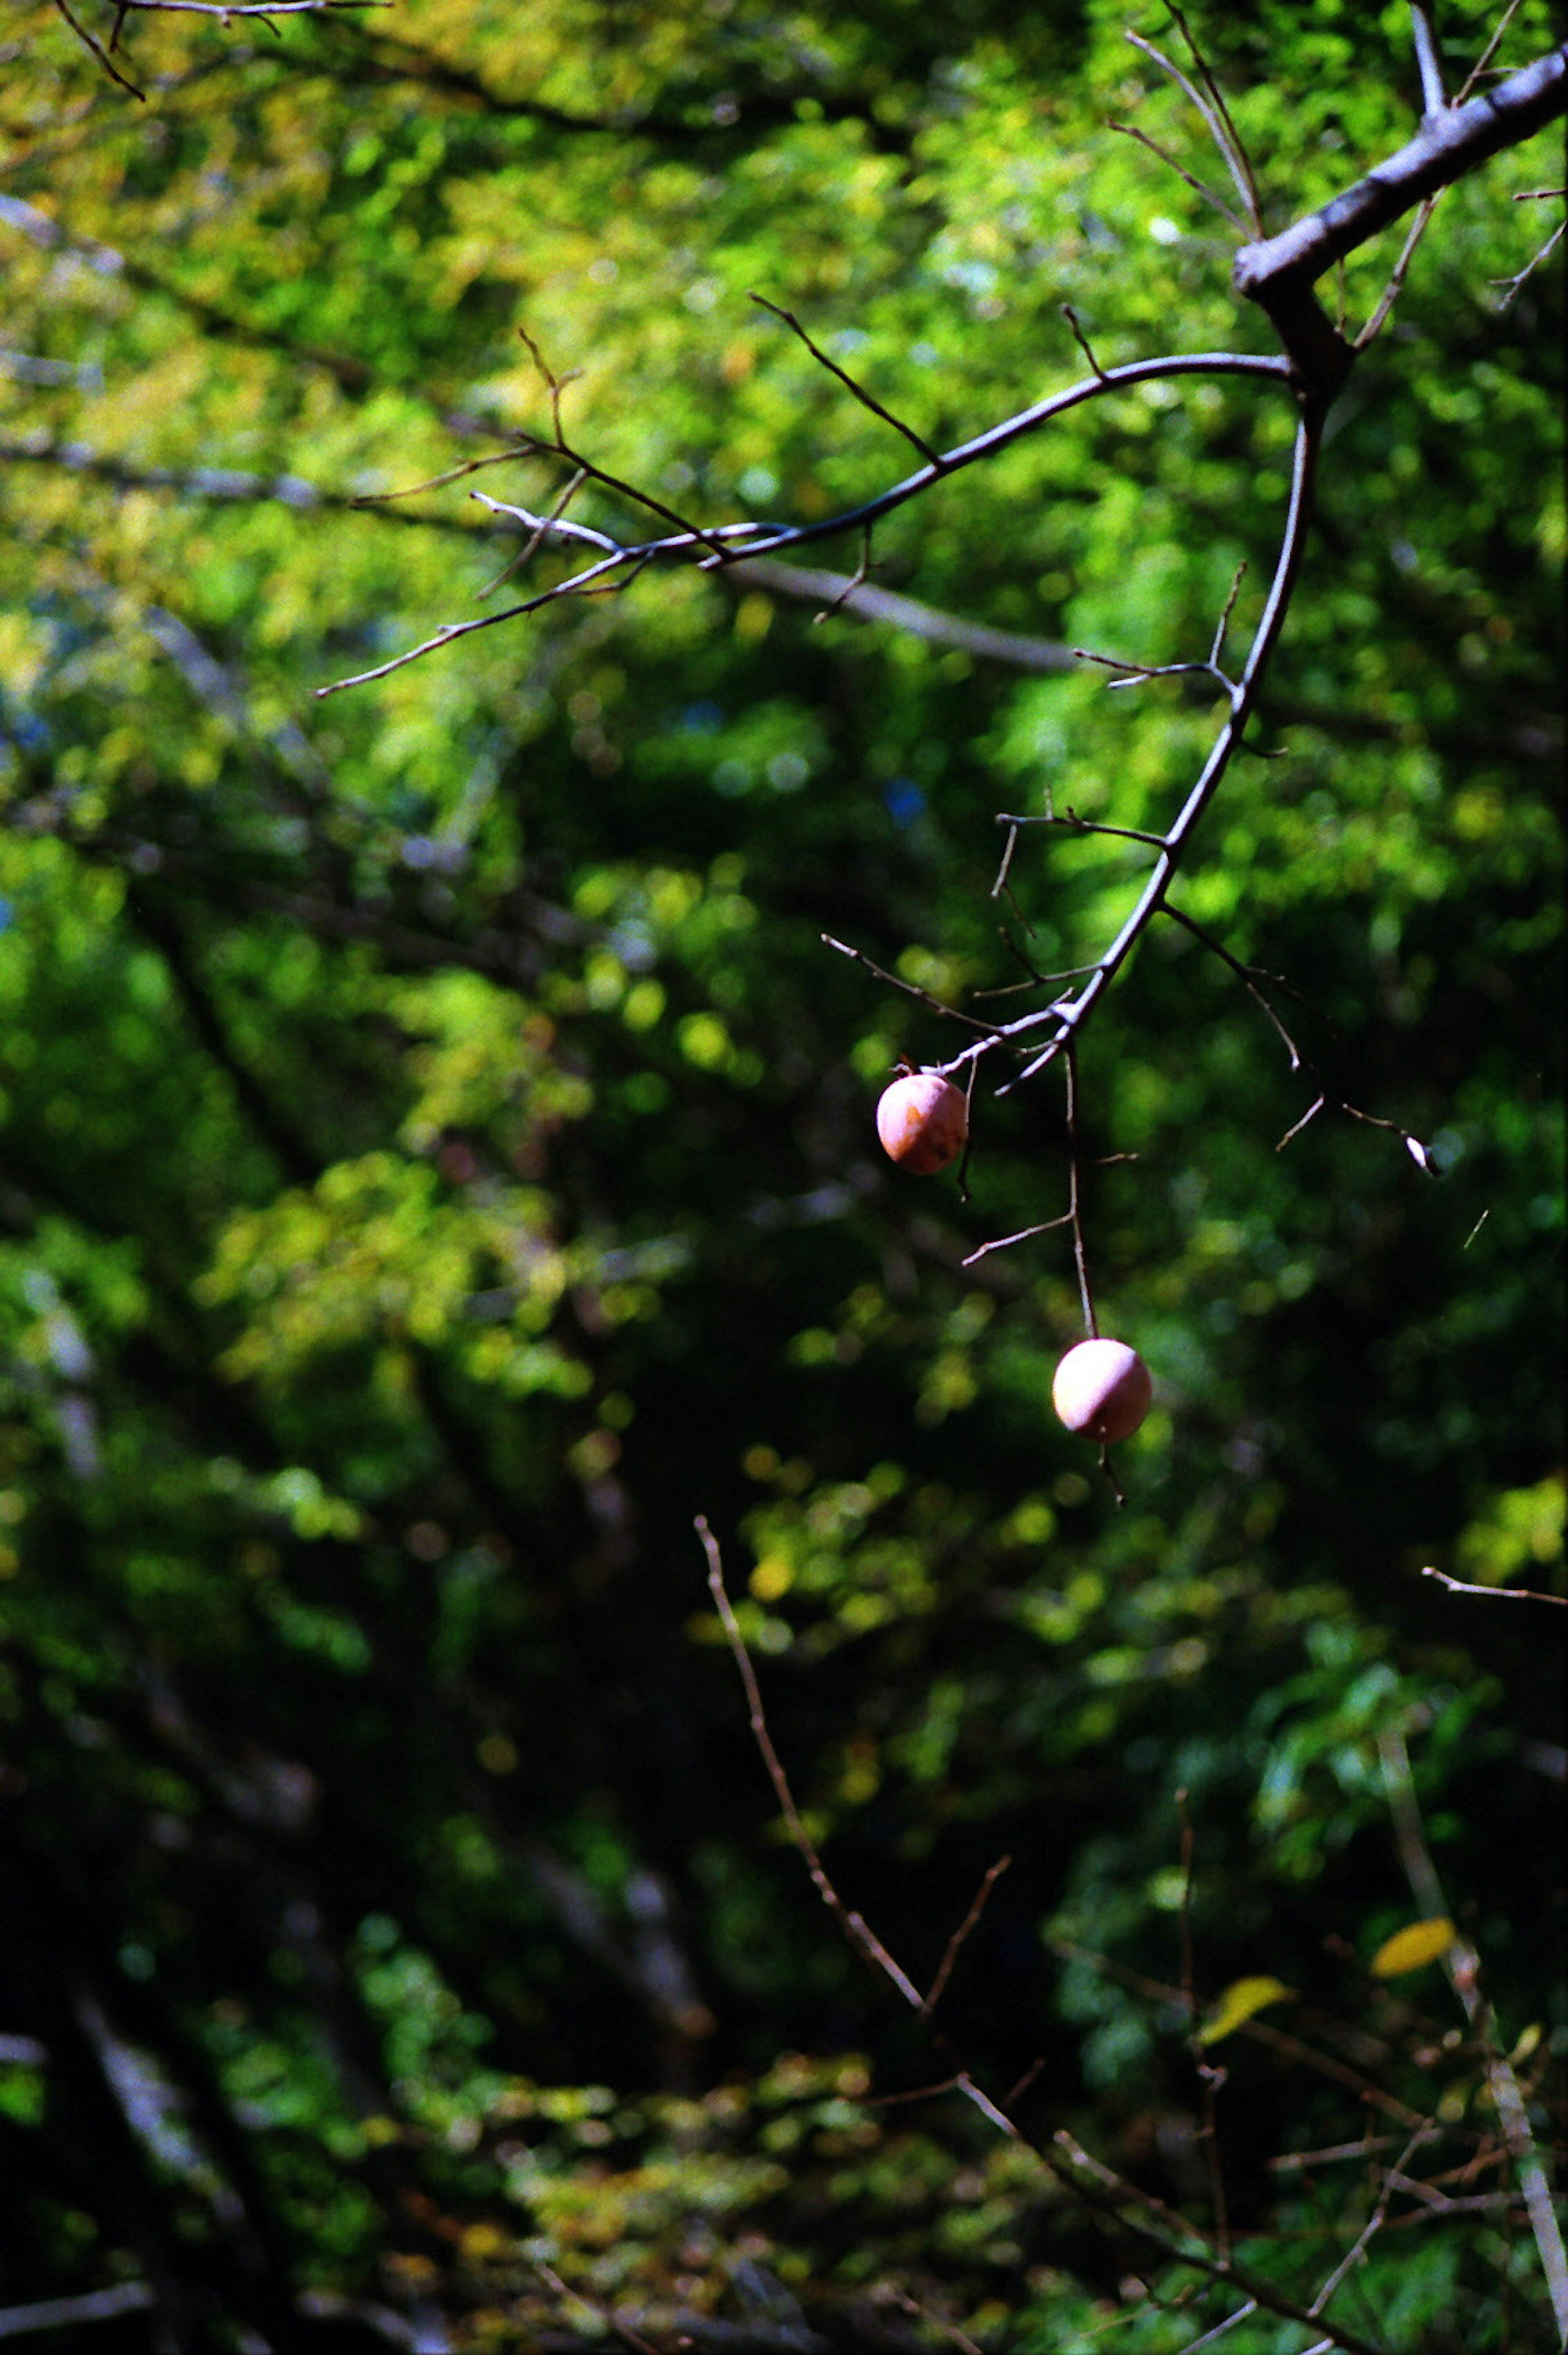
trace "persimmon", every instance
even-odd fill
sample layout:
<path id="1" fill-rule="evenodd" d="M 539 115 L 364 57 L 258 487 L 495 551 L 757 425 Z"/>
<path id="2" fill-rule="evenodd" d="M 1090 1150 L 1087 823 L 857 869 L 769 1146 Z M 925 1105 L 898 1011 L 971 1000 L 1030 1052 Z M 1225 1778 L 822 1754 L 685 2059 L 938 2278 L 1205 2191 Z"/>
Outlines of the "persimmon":
<path id="1" fill-rule="evenodd" d="M 910 1071 L 889 1086 L 879 1100 L 876 1116 L 877 1134 L 885 1151 L 893 1161 L 916 1175 L 934 1174 L 948 1166 L 961 1153 L 968 1134 L 968 1107 L 963 1092 L 933 1071 Z"/>
<path id="2" fill-rule="evenodd" d="M 1095 1337 L 1074 1346 L 1060 1361 L 1053 1379 L 1052 1400 L 1057 1414 L 1069 1430 L 1107 1444 L 1129 1437 L 1144 1421 L 1152 1401 L 1152 1380 L 1147 1366 L 1136 1350 L 1117 1340 Z"/>

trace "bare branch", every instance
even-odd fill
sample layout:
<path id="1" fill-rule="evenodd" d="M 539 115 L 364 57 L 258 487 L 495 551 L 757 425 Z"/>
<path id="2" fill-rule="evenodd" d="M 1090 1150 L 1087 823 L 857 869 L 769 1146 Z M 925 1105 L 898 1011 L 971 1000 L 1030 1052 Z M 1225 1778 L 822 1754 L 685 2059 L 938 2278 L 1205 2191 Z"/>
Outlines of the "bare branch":
<path id="1" fill-rule="evenodd" d="M 97 59 L 103 69 L 116 84 L 139 101 L 144 102 L 146 93 L 120 71 L 95 36 L 74 16 L 66 0 L 53 0 L 54 6 L 69 29 Z"/>
<path id="2" fill-rule="evenodd" d="M 998 1880 L 1010 1868 L 1011 1857 L 1004 1855 L 988 1867 L 967 1913 L 949 1941 L 929 1990 L 921 2007 L 923 2016 L 928 2018 L 934 2011 L 964 1945 L 975 1929 Z"/>
<path id="3" fill-rule="evenodd" d="M 1413 2132 L 1393 2168 L 1385 2172 L 1380 2190 L 1361 2230 L 1322 2284 L 1309 2309 L 1315 2319 L 1323 2314 L 1344 2280 L 1360 2263 L 1368 2245 L 1387 2222 L 1389 2209 L 1397 2183 L 1398 2172 L 1429 2137 L 1428 2129 L 1424 2126 Z"/>
<path id="4" fill-rule="evenodd" d="M 390 7 L 392 0 L 114 0 L 117 15 L 123 18 L 125 14 L 192 14 L 227 20 L 233 18 L 269 18 L 279 16 L 328 13 L 354 9 Z"/>
<path id="5" fill-rule="evenodd" d="M 670 536 L 631 546 L 530 599 L 494 615 L 446 627 L 389 662 L 315 689 L 317 698 L 375 680 L 474 631 L 519 617 L 556 600 L 622 585 L 609 578 L 618 568 L 637 569 L 653 559 L 680 554 L 704 571 L 866 527 L 955 472 L 989 458 L 1053 419 L 1116 388 L 1187 376 L 1239 376 L 1290 384 L 1291 363 L 1275 357 L 1231 353 L 1169 355 L 1119 366 L 1047 398 L 943 454 L 859 507 L 814 522 L 776 527 L 751 521 L 711 527 L 690 525 L 661 502 L 598 467 L 560 435 L 553 441 L 530 444 L 535 450 L 551 449 L 594 481 L 678 526 Z M 553 391 L 560 381 L 546 375 Z"/>
<path id="6" fill-rule="evenodd" d="M 1488 69 L 1522 1 L 1508 0 L 1482 52 L 1456 94 L 1455 103 L 1461 104 L 1467 100 Z"/>
<path id="7" fill-rule="evenodd" d="M 1011 1036 L 1054 1020 L 1054 1034 L 1011 1086 L 1020 1084 L 1051 1061 L 1077 1033 L 1164 901 L 1185 849 L 1219 786 L 1254 707 L 1266 665 L 1284 624 L 1302 559 L 1313 478 L 1321 439 L 1320 421 L 1310 410 L 1304 412 L 1297 430 L 1290 500 L 1274 578 L 1241 679 L 1231 693 L 1231 709 L 1200 773 L 1168 835 L 1136 905 L 1078 995 L 1008 1028 Z M 943 1069 L 945 1076 L 981 1050 L 970 1047 Z"/>
<path id="8" fill-rule="evenodd" d="M 1392 271 L 1377 304 L 1366 323 L 1353 339 L 1352 347 L 1358 352 L 1365 348 L 1380 332 L 1402 291 L 1411 261 L 1434 213 L 1439 197 L 1435 195 L 1422 201 Z"/>
<path id="9" fill-rule="evenodd" d="M 1258 983 L 1255 969 L 1243 964 L 1211 932 L 1180 909 L 1167 901 L 1162 911 L 1189 932 L 1231 969 L 1243 982 L 1277 1033 L 1286 1051 L 1292 1072 L 1301 1070 L 1304 1061 L 1294 1040 Z"/>
<path id="10" fill-rule="evenodd" d="M 921 2011 L 923 2000 L 916 1987 L 859 1914 L 847 1906 L 827 1875 L 800 1812 L 768 1730 L 758 1683 L 746 1645 L 726 1589 L 719 1547 L 705 1518 L 699 1516 L 695 1526 L 708 1559 L 709 1590 L 741 1679 L 751 1712 L 751 1729 L 772 1783 L 792 1841 L 805 1862 L 814 1885 L 854 1946 L 889 1980 L 914 2010 Z"/>
<path id="11" fill-rule="evenodd" d="M 767 558 L 741 557 L 726 564 L 720 578 L 805 601 L 816 601 L 834 613 L 844 613 L 895 626 L 927 641 L 1030 672 L 1067 672 L 1074 667 L 1074 651 L 1062 643 L 992 628 L 970 622 L 914 599 L 838 572 L 794 566 Z"/>
<path id="12" fill-rule="evenodd" d="M 1071 1222 L 1071 1212 L 1065 1212 L 1053 1219 L 1041 1222 L 1012 1234 L 987 1241 L 965 1256 L 960 1263 L 960 1266 L 970 1266 L 989 1254 L 1056 1230 Z"/>
<path id="13" fill-rule="evenodd" d="M 1271 312 L 1288 291 L 1305 289 L 1333 264 L 1429 196 L 1453 184 L 1499 150 L 1519 144 L 1568 111 L 1568 42 L 1506 78 L 1489 91 L 1428 119 L 1413 140 L 1326 205 L 1270 240 L 1243 247 L 1235 262 L 1232 279 L 1236 291 Z"/>
<path id="14" fill-rule="evenodd" d="M 1016 829 L 1028 825 L 1056 826 L 1080 833 L 1133 841 L 1158 849 L 1163 848 L 1166 837 L 1142 829 L 1124 827 L 1080 817 L 1072 808 L 1060 813 L 1021 814 L 997 814 L 997 822 Z"/>
<path id="15" fill-rule="evenodd" d="M 1137 126 L 1112 120 L 1107 126 L 1113 131 L 1134 139 L 1153 153 L 1197 193 L 1233 228 L 1245 235 L 1247 224 L 1205 184 L 1186 169 L 1161 144 Z M 1128 39 L 1136 37 L 1129 34 Z"/>
<path id="16" fill-rule="evenodd" d="M 388 504 L 445 486 L 475 472 L 537 454 L 537 443 L 529 438 L 507 450 L 466 461 L 419 483 L 398 489 L 377 493 L 356 493 L 352 504 L 368 508 Z"/>
<path id="17" fill-rule="evenodd" d="M 1319 2320 L 1271 2282 L 1253 2278 L 1229 2257 L 1217 2253 L 1211 2238 L 1155 2195 L 1127 2179 L 1083 2149 L 1071 2135 L 1059 2129 L 1045 2145 L 1032 2140 L 962 2067 L 949 2081 L 998 2132 L 1031 2153 L 1066 2190 L 1157 2248 L 1266 2310 L 1310 2328 Z M 890 1982 L 917 2014 L 925 2014 L 924 1998 L 859 1914 L 848 1906 L 830 1880 L 802 1817 L 767 1726 L 761 1692 L 746 1644 L 726 1589 L 720 1549 L 705 1518 L 699 1515 L 695 1527 L 708 1560 L 709 1589 L 747 1697 L 751 1727 L 791 1838 L 821 1897 L 858 1951 Z M 1383 2355 L 1383 2350 L 1343 2325 L 1336 2325 L 1319 2345 L 1349 2355 Z"/>
<path id="18" fill-rule="evenodd" d="M 908 424 L 892 414 L 815 342 L 795 314 L 753 291 L 749 299 L 790 327 L 814 358 L 838 380 L 870 412 L 906 439 L 924 459 L 939 468 L 942 462 L 929 442 Z"/>
<path id="19" fill-rule="evenodd" d="M 1424 0 L 1410 0 L 1412 32 L 1421 85 L 1424 117 L 1431 117 L 1445 110 L 1447 102 L 1429 7 Z"/>
<path id="20" fill-rule="evenodd" d="M 1078 346 L 1097 379 L 1104 380 L 1105 372 L 1093 352 L 1075 310 L 1071 304 L 1062 304 L 1060 307 Z"/>
<path id="21" fill-rule="evenodd" d="M 883 968 L 862 951 L 825 932 L 820 936 L 825 945 L 862 965 L 880 980 L 911 996 L 950 1019 L 965 1023 L 989 1036 L 991 1026 L 952 1007 L 919 985 L 911 982 Z"/>
<path id="22" fill-rule="evenodd" d="M 1139 36 L 1128 30 L 1125 37 L 1160 68 L 1181 89 L 1207 125 L 1232 176 L 1245 209 L 1255 228 L 1259 223 L 1257 192 L 1227 112 L 1202 94 L 1169 59 Z M 1196 60 L 1198 55 L 1186 25 L 1176 9 L 1170 10 Z M 1210 199 L 1237 229 L 1244 230 L 1245 224 L 1211 195 Z M 1212 91 L 1206 69 L 1198 59 L 1199 69 Z"/>
<path id="23" fill-rule="evenodd" d="M 1467 1595 L 1503 1599 L 1520 1599 L 1568 1607 L 1568 1597 L 1540 1590 L 1492 1586 L 1462 1582 L 1429 1564 L 1424 1567 L 1421 1574 L 1436 1580 L 1451 1592 Z"/>
<path id="24" fill-rule="evenodd" d="M 1499 313 L 1507 310 L 1521 287 L 1537 268 L 1548 258 L 1563 240 L 1568 224 L 1560 222 L 1521 271 L 1509 279 L 1495 282 L 1502 289 L 1499 304 Z M 1531 190 L 1531 195 L 1544 193 Z"/>
<path id="25" fill-rule="evenodd" d="M 1523 2095 L 1507 2053 L 1497 2042 L 1490 2006 L 1481 1989 L 1479 1955 L 1467 1942 L 1456 1935 L 1441 1960 L 1470 2028 L 1482 2044 L 1491 2095 L 1529 2215 L 1560 2339 L 1568 2344 L 1568 2259 L 1548 2177 L 1535 2141 Z M 1379 1750 L 1396 1844 L 1415 1902 L 1428 1920 L 1447 1915 L 1441 1883 L 1428 1846 L 1404 1738 L 1396 1725 L 1379 1735 Z"/>

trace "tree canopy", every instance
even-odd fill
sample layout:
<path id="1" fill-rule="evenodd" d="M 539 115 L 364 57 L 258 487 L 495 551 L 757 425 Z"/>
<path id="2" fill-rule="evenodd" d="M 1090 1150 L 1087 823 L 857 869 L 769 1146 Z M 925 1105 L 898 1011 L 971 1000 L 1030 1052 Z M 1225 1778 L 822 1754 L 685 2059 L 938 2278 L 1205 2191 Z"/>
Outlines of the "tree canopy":
<path id="1" fill-rule="evenodd" d="M 1223 2327 L 1229 2355 L 1520 2355 L 1562 2346 L 1568 2293 L 1544 2170 L 1564 2127 L 1561 1011 L 1562 170 L 1551 131 L 1512 139 L 1343 258 L 1316 286 L 1337 353 L 1398 293 L 1378 331 L 1315 393 L 1288 325 L 1232 282 L 1234 262 L 1563 41 L 1549 5 L 1197 8 L 763 5 L 763 0 L 425 0 L 257 14 L 17 2 L 10 16 L 0 187 L 0 2323 L 83 2347 L 972 2349 L 1175 2355 Z M 1089 1316 L 1147 1361 L 1155 1407 L 1108 1466 L 1051 1413 L 1051 1372 Z M 1228 725 L 1238 740 L 1151 921 L 1050 1060 L 982 1040 L 1078 1003 Z M 972 1085 L 965 1163 L 921 1178 L 880 1152 L 874 1106 L 901 1062 Z M 855 529 L 794 540 L 1080 382 L 1085 398 Z M 1234 700 L 1297 511 L 1299 572 L 1265 671 Z M 560 591 L 605 547 L 687 535 L 682 549 Z M 821 1904 L 803 1849 L 917 1997 Z M 1291 509 L 1304 412 L 1313 415 L 1314 496 Z"/>

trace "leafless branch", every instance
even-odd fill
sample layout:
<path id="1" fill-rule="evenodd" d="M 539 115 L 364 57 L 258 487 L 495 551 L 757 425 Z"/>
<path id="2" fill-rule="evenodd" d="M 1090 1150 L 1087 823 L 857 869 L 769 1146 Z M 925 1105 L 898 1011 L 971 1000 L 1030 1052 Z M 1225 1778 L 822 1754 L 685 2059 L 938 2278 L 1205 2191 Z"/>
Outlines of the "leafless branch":
<path id="1" fill-rule="evenodd" d="M 366 684 L 477 630 L 516 619 L 553 602 L 616 585 L 615 578 L 655 559 L 677 556 L 707 570 L 866 528 L 929 489 L 933 483 L 991 457 L 1059 416 L 1118 388 L 1190 376 L 1247 378 L 1289 385 L 1292 371 L 1288 360 L 1266 355 L 1208 353 L 1169 356 L 1119 365 L 1051 395 L 936 457 L 857 508 L 807 523 L 777 527 L 749 521 L 709 527 L 689 524 L 658 500 L 593 464 L 557 430 L 554 439 L 519 441 L 518 451 L 554 452 L 602 486 L 643 506 L 678 527 L 667 536 L 624 546 L 594 565 L 504 611 L 466 623 L 448 625 L 391 661 L 315 689 L 318 698 Z M 552 390 L 562 381 L 546 375 Z"/>
<path id="2" fill-rule="evenodd" d="M 948 1943 L 934 1977 L 921 2008 L 923 2016 L 929 2018 L 935 2009 L 964 1945 L 976 1926 L 997 1881 L 1010 1867 L 1011 1858 L 1004 1855 L 988 1868 L 967 1912 Z"/>
<path id="3" fill-rule="evenodd" d="M 529 439 L 512 447 L 466 461 L 419 483 L 386 492 L 356 494 L 352 504 L 370 509 L 445 486 L 475 472 L 535 455 L 536 444 Z"/>
<path id="4" fill-rule="evenodd" d="M 280 16 L 326 13 L 391 5 L 391 0 L 112 0 L 118 17 L 130 14 L 192 14 L 227 20 L 233 18 L 269 18 Z"/>
<path id="5" fill-rule="evenodd" d="M 1388 318 L 1403 289 L 1411 261 L 1434 213 L 1438 198 L 1435 194 L 1421 202 L 1392 271 L 1372 312 L 1365 324 L 1353 339 L 1353 348 L 1359 352 L 1372 342 Z"/>
<path id="6" fill-rule="evenodd" d="M 1233 228 L 1244 235 L 1248 225 L 1204 183 L 1189 171 L 1158 142 L 1136 125 L 1113 121 L 1107 125 L 1112 131 L 1132 138 L 1153 153 L 1198 194 Z M 1147 47 L 1140 41 L 1137 46 Z"/>
<path id="7" fill-rule="evenodd" d="M 1489 2089 L 1528 2212 L 1560 2339 L 1568 2345 L 1568 2257 L 1546 2170 L 1539 2153 L 1520 2086 L 1506 2053 L 1497 2042 L 1489 2003 L 1481 1990 L 1479 1955 L 1457 1934 L 1441 1960 L 1467 2022 L 1485 2051 Z M 1426 1838 L 1404 1738 L 1396 1725 L 1380 1733 L 1379 1750 L 1397 1849 L 1416 1904 L 1427 1920 L 1446 1917 L 1448 1911 Z"/>
<path id="8" fill-rule="evenodd" d="M 1507 310 L 1522 286 L 1534 272 L 1550 255 L 1563 240 L 1568 220 L 1558 224 L 1523 268 L 1510 278 L 1494 282 L 1501 288 L 1499 304 L 1499 313 Z M 1563 190 L 1550 192 L 1542 191 L 1527 192 L 1532 196 L 1550 193 L 1561 195 Z"/>
<path id="9" fill-rule="evenodd" d="M 1091 1013 L 1164 902 L 1185 850 L 1222 780 L 1256 703 L 1264 670 L 1282 630 L 1302 559 L 1313 479 L 1321 437 L 1320 421 L 1309 409 L 1298 421 L 1289 503 L 1273 581 L 1241 677 L 1229 692 L 1230 710 L 1199 776 L 1167 834 L 1134 908 L 1077 994 L 998 1028 L 991 1039 L 975 1042 L 942 1068 L 947 1077 L 994 1046 L 1051 1024 L 1051 1034 L 1009 1088 L 1028 1082 L 1078 1036 Z"/>
<path id="10" fill-rule="evenodd" d="M 917 2012 L 922 2009 L 923 1998 L 859 1913 L 847 1906 L 827 1873 L 800 1812 L 769 1732 L 755 1672 L 725 1585 L 720 1549 L 705 1518 L 699 1517 L 695 1526 L 708 1559 L 709 1590 L 743 1685 L 750 1710 L 752 1732 L 773 1787 L 790 1838 L 805 1863 L 814 1886 L 857 1950 L 878 1969 Z"/>
<path id="11" fill-rule="evenodd" d="M 964 2068 L 949 2081 L 997 2131 L 1035 2156 L 1061 2184 L 1102 2215 L 1115 2220 L 1165 2255 L 1193 2267 L 1211 2282 L 1251 2299 L 1264 2310 L 1311 2328 L 1320 2320 L 1270 2281 L 1256 2279 L 1216 2249 L 1211 2236 L 1189 2222 L 1156 2195 L 1127 2179 L 1083 2149 L 1071 2134 L 1059 2129 L 1047 2143 L 1035 2142 Z M 709 1590 L 745 1692 L 752 1733 L 791 1839 L 821 1898 L 855 1947 L 919 2015 L 928 2016 L 928 2007 L 912 1982 L 859 1914 L 848 1907 L 831 1881 L 807 1830 L 767 1725 L 760 1687 L 725 1582 L 720 1548 L 705 1518 L 699 1515 L 695 1527 L 708 1561 Z M 1346 2355 L 1383 2355 L 1383 2350 L 1344 2325 L 1334 2325 L 1320 2344 Z"/>
<path id="12" fill-rule="evenodd" d="M 863 407 L 907 440 L 928 463 L 939 468 L 942 462 L 931 444 L 907 423 L 891 413 L 815 342 L 795 314 L 763 295 L 752 291 L 749 299 L 788 326 L 813 357 L 828 372 L 844 386 Z"/>
<path id="13" fill-rule="evenodd" d="M 1226 108 L 1197 51 L 1180 12 L 1172 7 L 1170 12 L 1181 32 L 1206 86 L 1207 95 L 1200 91 L 1173 62 L 1144 38 L 1129 31 L 1125 38 L 1154 62 L 1179 86 L 1203 119 L 1230 171 L 1249 218 L 1255 229 L 1261 227 L 1257 192 L 1246 157 Z M 1221 204 L 1219 208 L 1238 229 L 1246 226 Z"/>
<path id="14" fill-rule="evenodd" d="M 1445 111 L 1447 101 L 1429 8 L 1424 0 L 1410 0 L 1413 38 L 1421 86 L 1424 117 L 1429 117 Z"/>
<path id="15" fill-rule="evenodd" d="M 1022 670 L 1052 673 L 1074 668 L 1074 652 L 1062 643 L 976 624 L 914 599 L 842 573 L 790 565 L 763 558 L 739 557 L 725 566 L 723 579 L 820 604 L 832 613 L 846 613 L 895 626 L 921 638 Z"/>
<path id="16" fill-rule="evenodd" d="M 1413 207 L 1467 174 L 1497 151 L 1520 144 L 1568 110 L 1568 43 L 1564 43 L 1504 79 L 1487 92 L 1428 116 L 1413 140 L 1324 206 L 1273 238 L 1243 248 L 1232 274 L 1236 292 L 1260 304 L 1296 357 L 1331 391 L 1333 368 L 1348 367 L 1342 344 L 1309 293 L 1312 285 L 1329 267 Z M 1323 330 L 1341 348 L 1337 358 L 1323 339 Z"/>
<path id="17" fill-rule="evenodd" d="M 1386 2223 L 1399 2170 L 1428 2137 L 1425 2126 L 1416 2129 L 1408 2140 L 1393 2168 L 1385 2171 L 1376 2197 L 1360 2232 L 1323 2282 L 1309 2308 L 1315 2318 L 1323 2314 L 1340 2286 L 1360 2261 L 1370 2243 Z"/>
<path id="18" fill-rule="evenodd" d="M 1073 832 L 1136 842 L 1157 850 L 1163 847 L 1165 837 L 1144 829 L 1125 827 L 1082 817 L 1071 807 L 1059 813 L 1015 814 L 998 813 L 996 822 L 1008 826 L 1014 832 L 1027 826 L 1056 826 Z M 1000 882 L 992 888 L 994 897 Z"/>
<path id="19" fill-rule="evenodd" d="M 1278 1035 L 1285 1050 L 1293 1073 L 1303 1069 L 1303 1060 L 1297 1046 L 1259 984 L 1256 969 L 1243 964 L 1212 934 L 1184 911 L 1168 901 L 1162 911 L 1226 964 L 1243 984 Z"/>
<path id="20" fill-rule="evenodd" d="M 888 971 L 860 950 L 828 934 L 821 934 L 824 945 L 859 964 L 884 984 L 915 998 L 928 1007 L 950 1019 L 968 1024 L 972 1028 L 989 1034 L 991 1026 L 952 1007 L 922 986 Z"/>
<path id="21" fill-rule="evenodd" d="M 1467 100 L 1488 69 L 1522 1 L 1509 0 L 1494 27 L 1483 50 L 1456 94 L 1455 103 L 1459 104 Z"/>
<path id="22" fill-rule="evenodd" d="M 1072 1212 L 1065 1212 L 1053 1219 L 1036 1224 L 1012 1234 L 987 1241 L 965 1256 L 959 1264 L 965 1267 L 974 1264 L 986 1256 L 1070 1224 L 1072 1220 Z"/>
<path id="23" fill-rule="evenodd" d="M 1103 379 L 1105 373 L 1093 352 L 1075 310 L 1071 304 L 1062 304 L 1060 307 L 1076 343 L 1085 360 L 1097 379 Z"/>
<path id="24" fill-rule="evenodd" d="M 1180 2351 L 1180 2355 L 1200 2355 L 1200 2350 L 1214 2346 L 1234 2328 L 1257 2311 L 1256 2300 L 1249 2299 L 1221 2322 L 1197 2339 L 1189 2342 Z"/>
<path id="25" fill-rule="evenodd" d="M 1435 1579 L 1450 1592 L 1474 1596 L 1505 1599 L 1520 1599 L 1545 1603 L 1560 1606 L 1568 1605 L 1568 1597 L 1539 1590 L 1502 1587 L 1464 1582 L 1433 1566 L 1424 1566 L 1421 1575 Z"/>
<path id="26" fill-rule="evenodd" d="M 67 0 L 53 0 L 54 6 L 73 35 L 87 48 L 111 80 L 139 101 L 144 102 L 145 93 L 116 67 L 108 52 L 91 30 L 80 24 L 71 11 Z"/>

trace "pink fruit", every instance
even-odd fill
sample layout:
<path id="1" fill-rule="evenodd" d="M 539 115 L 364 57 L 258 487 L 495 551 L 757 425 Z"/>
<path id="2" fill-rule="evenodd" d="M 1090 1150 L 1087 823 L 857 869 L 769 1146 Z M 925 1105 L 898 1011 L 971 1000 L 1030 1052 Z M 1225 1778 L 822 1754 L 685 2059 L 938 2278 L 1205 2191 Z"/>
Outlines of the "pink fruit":
<path id="1" fill-rule="evenodd" d="M 1061 1359 L 1052 1382 L 1052 1401 L 1059 1417 L 1069 1430 L 1107 1444 L 1128 1437 L 1142 1423 L 1152 1401 L 1152 1381 L 1147 1367 L 1135 1350 L 1122 1342 L 1094 1337 L 1077 1345 Z"/>
<path id="2" fill-rule="evenodd" d="M 887 1087 L 877 1106 L 876 1124 L 880 1142 L 891 1159 L 915 1175 L 933 1174 L 950 1164 L 960 1154 L 967 1135 L 967 1103 L 960 1090 L 933 1072 L 911 1072 Z"/>

